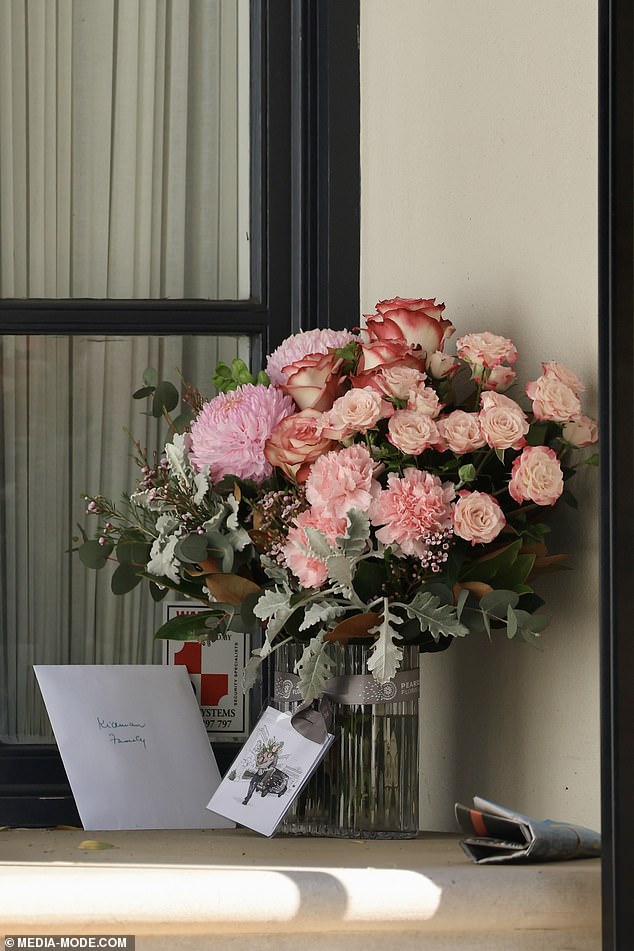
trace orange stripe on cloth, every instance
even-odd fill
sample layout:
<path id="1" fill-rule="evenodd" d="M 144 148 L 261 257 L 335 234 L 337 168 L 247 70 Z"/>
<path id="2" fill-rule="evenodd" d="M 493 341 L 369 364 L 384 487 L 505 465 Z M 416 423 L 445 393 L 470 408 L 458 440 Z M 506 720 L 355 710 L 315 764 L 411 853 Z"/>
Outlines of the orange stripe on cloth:
<path id="1" fill-rule="evenodd" d="M 484 821 L 482 813 L 473 809 L 469 810 L 471 820 L 475 833 L 481 836 L 485 836 L 489 834 Z"/>

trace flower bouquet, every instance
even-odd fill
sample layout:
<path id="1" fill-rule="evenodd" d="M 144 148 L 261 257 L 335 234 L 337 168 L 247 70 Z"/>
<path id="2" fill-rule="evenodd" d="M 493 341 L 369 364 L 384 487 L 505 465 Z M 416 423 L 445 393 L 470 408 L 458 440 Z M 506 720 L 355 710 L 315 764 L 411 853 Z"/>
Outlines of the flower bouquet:
<path id="1" fill-rule="evenodd" d="M 248 687 L 264 660 L 279 651 L 278 701 L 316 702 L 325 695 L 362 716 L 351 732 L 362 730 L 365 707 L 390 708 L 383 743 L 383 793 L 399 784 L 399 738 L 393 717 L 407 709 L 411 720 L 418 652 L 442 650 L 469 633 L 537 641 L 548 622 L 534 583 L 541 572 L 562 568 L 566 555 L 548 551 L 548 516 L 562 502 L 576 504 L 568 484 L 580 464 L 596 463 L 596 454 L 580 460 L 576 451 L 597 441 L 597 424 L 581 412 L 582 381 L 560 362 L 543 362 L 541 376 L 525 385 L 525 397 L 514 397 L 517 351 L 512 341 L 488 331 L 458 337 L 454 356 L 444 350 L 455 329 L 435 299 L 382 300 L 357 330 L 311 330 L 289 337 L 268 358 L 265 372 L 253 377 L 242 361 L 217 365 L 213 381 L 219 394 L 209 400 L 187 386 L 182 398 L 184 413 L 173 419 L 180 397 L 175 387 L 149 373 L 135 398 L 151 398 L 153 414 L 166 417 L 171 434 L 160 457 L 151 459 L 136 445 L 140 480 L 119 505 L 99 495 L 87 496 L 87 509 L 101 518 L 95 539 L 86 537 L 78 552 L 86 564 L 99 569 L 114 558 L 113 591 L 122 594 L 146 578 L 155 599 L 172 589 L 205 604 L 206 610 L 165 623 L 156 637 L 213 640 L 239 617 L 246 630 L 264 629 L 263 645 L 255 649 L 245 675 Z M 357 799 L 372 800 L 372 777 Z M 356 782 L 363 769 L 355 759 Z"/>

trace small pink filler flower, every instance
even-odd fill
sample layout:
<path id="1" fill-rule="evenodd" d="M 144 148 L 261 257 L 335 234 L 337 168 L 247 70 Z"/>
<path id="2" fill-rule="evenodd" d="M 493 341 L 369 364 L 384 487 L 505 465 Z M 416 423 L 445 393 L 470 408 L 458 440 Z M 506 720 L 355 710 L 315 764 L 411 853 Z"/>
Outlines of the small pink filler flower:
<path id="1" fill-rule="evenodd" d="M 279 422 L 295 411 L 294 401 L 275 386 L 245 384 L 232 391 L 219 395 L 206 403 L 191 427 L 192 450 L 190 459 L 198 468 L 209 464 L 211 481 L 216 482 L 228 474 L 260 483 L 272 473 L 273 468 L 264 455 L 265 443 Z"/>

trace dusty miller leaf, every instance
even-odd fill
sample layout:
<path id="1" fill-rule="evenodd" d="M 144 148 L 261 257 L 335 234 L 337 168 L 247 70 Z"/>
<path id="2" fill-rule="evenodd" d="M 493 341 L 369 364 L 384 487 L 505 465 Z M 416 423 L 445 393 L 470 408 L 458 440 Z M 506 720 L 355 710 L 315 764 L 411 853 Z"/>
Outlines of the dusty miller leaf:
<path id="1" fill-rule="evenodd" d="M 306 611 L 303 620 L 299 627 L 300 632 L 305 630 L 320 622 L 326 626 L 333 620 L 344 613 L 344 608 L 338 605 L 324 601 L 312 603 Z"/>
<path id="2" fill-rule="evenodd" d="M 441 635 L 452 636 L 466 636 L 470 630 L 458 620 L 455 606 L 439 603 L 439 598 L 429 592 L 421 591 L 415 597 L 411 603 L 405 607 L 410 618 L 416 618 L 419 622 L 422 632 L 429 630 L 436 641 Z"/>
<path id="3" fill-rule="evenodd" d="M 319 697 L 323 692 L 324 685 L 332 670 L 334 662 L 326 652 L 323 643 L 323 633 L 311 639 L 304 651 L 296 667 L 296 671 L 299 676 L 298 688 L 305 701 L 311 701 Z"/>
<path id="4" fill-rule="evenodd" d="M 345 536 L 337 538 L 337 543 L 344 553 L 349 555 L 358 554 L 363 554 L 367 548 L 367 544 L 370 534 L 370 522 L 366 513 L 357 509 L 352 509 L 347 514 L 348 524 Z"/>
<path id="5" fill-rule="evenodd" d="M 306 527 L 304 530 L 309 543 L 310 550 L 315 557 L 324 561 L 333 554 L 333 548 L 328 542 L 325 535 L 320 531 L 312 527 Z"/>
<path id="6" fill-rule="evenodd" d="M 384 599 L 383 615 L 379 624 L 369 630 L 370 634 L 377 633 L 378 637 L 371 649 L 369 658 L 367 662 L 367 668 L 380 683 L 385 684 L 394 677 L 401 664 L 403 653 L 403 648 L 394 643 L 394 638 L 403 639 L 393 625 L 402 623 L 402 619 L 389 611 L 388 600 Z"/>

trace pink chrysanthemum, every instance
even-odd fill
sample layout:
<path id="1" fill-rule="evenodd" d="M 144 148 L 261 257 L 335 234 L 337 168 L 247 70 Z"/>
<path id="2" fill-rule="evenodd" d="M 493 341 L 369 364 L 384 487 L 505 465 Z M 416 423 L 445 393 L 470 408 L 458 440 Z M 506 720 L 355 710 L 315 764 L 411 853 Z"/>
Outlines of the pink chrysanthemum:
<path id="1" fill-rule="evenodd" d="M 443 483 L 436 475 L 414 468 L 406 468 L 401 478 L 395 473 L 389 473 L 387 487 L 372 505 L 369 512 L 372 525 L 381 526 L 376 537 L 385 544 L 397 544 L 404 554 L 425 558 L 428 552 L 427 539 L 434 534 L 446 532 L 452 525 L 452 510 L 451 503 L 455 496 L 455 488 L 451 482 Z"/>
<path id="2" fill-rule="evenodd" d="M 272 383 L 277 384 L 286 383 L 287 378 L 282 369 L 311 354 L 326 354 L 330 348 L 339 348 L 345 346 L 348 342 L 359 339 L 352 332 L 345 330 L 338 331 L 325 328 L 301 332 L 286 339 L 268 358 L 266 371 Z"/>
<path id="3" fill-rule="evenodd" d="M 192 450 L 190 459 L 198 468 L 209 464 L 211 481 L 216 482 L 228 474 L 260 483 L 272 473 L 272 467 L 264 455 L 264 445 L 279 422 L 295 410 L 293 401 L 275 386 L 245 384 L 230 392 L 216 396 L 205 405 L 191 427 Z"/>
<path id="4" fill-rule="evenodd" d="M 319 457 L 313 464 L 306 482 L 306 498 L 316 512 L 334 518 L 344 517 L 352 509 L 367 511 L 373 500 L 377 497 L 381 490 L 380 484 L 374 477 L 375 464 L 366 447 L 360 444 L 354 444 L 349 447 L 338 451 L 330 451 Z"/>

